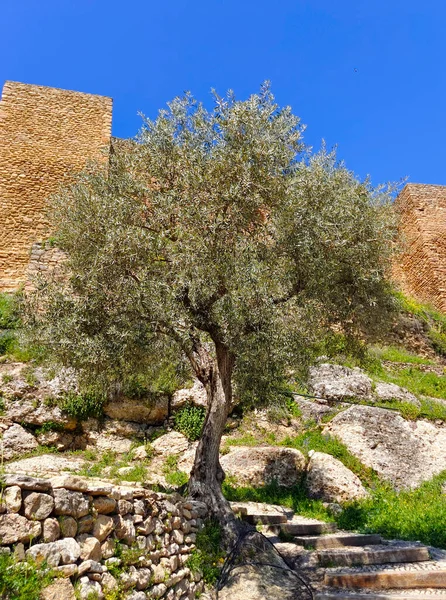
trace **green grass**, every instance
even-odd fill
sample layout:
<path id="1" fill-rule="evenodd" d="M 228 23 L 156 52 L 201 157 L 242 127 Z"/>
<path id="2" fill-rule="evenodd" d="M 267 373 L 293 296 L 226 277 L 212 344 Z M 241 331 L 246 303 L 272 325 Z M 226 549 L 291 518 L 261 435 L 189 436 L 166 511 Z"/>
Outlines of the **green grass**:
<path id="1" fill-rule="evenodd" d="M 337 518 L 338 525 L 343 529 L 354 530 L 366 533 L 370 532 L 382 534 L 385 538 L 394 539 L 417 540 L 427 544 L 446 549 L 446 497 L 441 488 L 446 482 L 446 470 L 432 480 L 423 484 L 415 490 L 396 492 L 389 487 L 383 486 L 375 490 L 370 498 L 348 504 Z"/>
<path id="2" fill-rule="evenodd" d="M 379 379 L 398 385 L 408 390 L 417 396 L 428 396 L 436 398 L 446 399 L 446 376 L 437 374 L 432 372 L 425 372 L 415 366 L 401 369 L 383 370 L 379 375 Z"/>
<path id="3" fill-rule="evenodd" d="M 410 352 L 403 348 L 395 346 L 387 346 L 383 347 L 373 346 L 370 350 L 370 354 L 382 361 L 387 361 L 399 363 L 424 364 L 433 364 L 432 360 L 424 358 Z"/>
<path id="4" fill-rule="evenodd" d="M 280 505 L 290 508 L 297 514 L 326 521 L 332 521 L 333 517 L 324 505 L 322 501 L 310 499 L 307 497 L 304 484 L 298 485 L 288 488 L 282 488 L 273 483 L 260 488 L 248 487 L 237 487 L 229 480 L 223 482 L 223 491 L 225 496 L 228 500 L 241 502 L 250 501 Z"/>
<path id="5" fill-rule="evenodd" d="M 17 563 L 12 555 L 0 554 L 0 597 L 4 600 L 30 600 L 40 598 L 41 591 L 51 583 L 54 578 L 50 571 L 43 565 L 37 566 L 30 562 Z"/>
<path id="6" fill-rule="evenodd" d="M 373 469 L 366 467 L 360 460 L 350 453 L 346 446 L 339 440 L 327 434 L 323 434 L 319 428 L 314 428 L 299 435 L 293 438 L 289 437 L 284 440 L 281 445 L 301 450 L 306 456 L 310 450 L 312 450 L 329 454 L 341 461 L 344 465 L 357 475 L 366 485 L 373 486 L 379 481 L 379 477 Z"/>
<path id="7" fill-rule="evenodd" d="M 178 456 L 174 455 L 168 455 L 165 460 L 163 468 L 163 474 L 168 484 L 175 487 L 180 487 L 188 482 L 188 476 L 185 472 L 178 470 Z"/>

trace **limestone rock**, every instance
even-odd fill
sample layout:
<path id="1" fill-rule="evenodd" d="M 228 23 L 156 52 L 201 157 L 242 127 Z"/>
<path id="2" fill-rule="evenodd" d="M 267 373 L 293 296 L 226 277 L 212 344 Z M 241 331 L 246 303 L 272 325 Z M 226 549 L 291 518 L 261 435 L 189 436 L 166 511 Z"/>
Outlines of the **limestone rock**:
<path id="1" fill-rule="evenodd" d="M 22 500 L 22 494 L 20 486 L 10 486 L 5 489 L 3 493 L 2 503 L 4 504 L 8 512 L 18 513 L 20 511 Z"/>
<path id="2" fill-rule="evenodd" d="M 72 470 L 77 471 L 81 468 L 85 461 L 79 457 L 70 456 L 66 457 L 62 455 L 52 454 L 46 454 L 26 459 L 18 460 L 9 463 L 5 465 L 6 472 L 16 474 L 20 473 L 24 474 L 26 473 L 44 475 L 49 476 L 53 474 Z M 50 482 L 46 481 L 46 489 L 50 489 Z"/>
<path id="3" fill-rule="evenodd" d="M 66 429 L 71 430 L 75 429 L 77 425 L 77 421 L 73 418 L 63 413 L 59 407 L 50 407 L 40 403 L 36 404 L 36 399 L 28 400 L 10 400 L 5 402 L 5 416 L 15 423 L 23 423 L 36 426 L 40 426 L 50 421 L 59 425 Z"/>
<path id="4" fill-rule="evenodd" d="M 61 553 L 55 542 L 51 543 L 46 543 L 36 544 L 32 546 L 26 552 L 26 557 L 33 560 L 38 566 L 44 562 L 45 562 L 51 567 L 57 567 L 61 561 L 62 558 Z"/>
<path id="5" fill-rule="evenodd" d="M 81 436 L 78 436 L 65 431 L 48 431 L 37 435 L 37 440 L 40 445 L 55 447 L 59 451 L 66 451 L 72 449 L 81 449 L 85 445 Z"/>
<path id="6" fill-rule="evenodd" d="M 77 541 L 79 542 L 81 550 L 80 554 L 80 558 L 84 561 L 91 560 L 99 562 L 102 558 L 103 555 L 100 542 L 97 538 L 86 534 L 78 536 Z M 113 551 L 114 549 L 114 542 L 113 544 Z"/>
<path id="7" fill-rule="evenodd" d="M 171 402 L 171 409 L 174 411 L 188 404 L 192 404 L 196 406 L 207 407 L 207 398 L 206 391 L 201 381 L 195 380 L 192 387 L 178 390 L 174 393 Z"/>
<path id="8" fill-rule="evenodd" d="M 38 447 L 38 443 L 34 436 L 28 432 L 19 424 L 14 424 L 4 432 L 2 440 L 3 444 L 3 456 L 5 460 L 10 460 L 26 453 L 33 451 Z"/>
<path id="9" fill-rule="evenodd" d="M 61 533 L 62 537 L 75 537 L 77 533 L 78 525 L 76 520 L 71 516 L 63 515 L 58 518 Z"/>
<path id="10" fill-rule="evenodd" d="M 44 520 L 50 515 L 54 507 L 54 499 L 48 494 L 36 492 L 30 492 L 25 495 L 23 504 L 24 506 L 24 513 L 27 518 L 33 520 Z"/>
<path id="11" fill-rule="evenodd" d="M 325 363 L 311 368 L 308 383 L 311 392 L 316 396 L 332 401 L 340 401 L 346 398 L 351 398 L 370 399 L 372 396 L 372 381 L 360 368 L 353 368 L 355 369 L 333 364 Z"/>
<path id="12" fill-rule="evenodd" d="M 99 542 L 103 542 L 114 529 L 114 522 L 112 517 L 106 515 L 100 514 L 94 523 L 93 528 L 93 536 L 97 538 Z"/>
<path id="13" fill-rule="evenodd" d="M 6 545 L 18 542 L 27 542 L 32 538 L 34 539 L 40 535 L 42 528 L 40 521 L 31 521 L 20 515 L 11 512 L 10 514 L 0 515 L 0 545 Z"/>
<path id="14" fill-rule="evenodd" d="M 80 477 L 69 474 L 64 474 L 62 475 L 51 478 L 51 485 L 53 489 L 62 488 L 68 489 L 68 490 L 81 492 L 96 496 L 112 494 L 114 487 L 109 483 L 84 477 Z"/>
<path id="15" fill-rule="evenodd" d="M 78 593 L 81 600 L 91 600 L 92 597 L 98 600 L 104 600 L 104 595 L 101 586 L 98 582 L 92 581 L 87 577 L 82 577 L 79 581 Z"/>
<path id="16" fill-rule="evenodd" d="M 397 488 L 413 488 L 444 470 L 446 463 L 446 428 L 426 421 L 408 421 L 395 412 L 381 408 L 365 406 L 353 406 L 340 413 L 324 428 L 324 432 L 339 438 L 347 447 L 351 453 L 361 460 L 365 465 L 374 469 Z"/>
<path id="17" fill-rule="evenodd" d="M 42 536 L 44 542 L 52 542 L 57 540 L 60 536 L 60 528 L 59 524 L 57 520 L 52 518 L 48 518 L 43 521 Z"/>
<path id="18" fill-rule="evenodd" d="M 61 555 L 61 560 L 62 564 L 67 564 L 76 563 L 80 556 L 80 546 L 76 540 L 72 538 L 66 538 L 58 540 L 52 543 L 57 549 Z"/>
<path id="19" fill-rule="evenodd" d="M 107 404 L 104 408 L 105 414 L 112 419 L 148 424 L 158 424 L 163 422 L 168 416 L 168 396 L 160 395 L 144 399 L 140 399 L 120 398 Z"/>
<path id="20" fill-rule="evenodd" d="M 176 431 L 173 431 L 161 436 L 152 443 L 152 447 L 156 453 L 161 454 L 169 455 L 174 454 L 180 454 L 188 449 L 189 443 L 186 437 L 182 434 Z"/>
<path id="21" fill-rule="evenodd" d="M 8 473 L 3 476 L 3 483 L 6 487 L 11 486 L 19 486 L 22 490 L 39 491 L 50 491 L 51 487 L 50 481 L 21 474 L 12 474 Z"/>
<path id="22" fill-rule="evenodd" d="M 53 583 L 42 591 L 41 596 L 41 600 L 75 600 L 75 594 L 73 586 L 69 579 L 63 578 L 65 579 L 58 579 Z"/>
<path id="23" fill-rule="evenodd" d="M 257 566 L 247 565 L 238 567 L 232 570 L 225 585 L 219 592 L 219 600 L 278 600 L 294 600 L 297 598 L 302 598 L 311 597 L 304 594 L 298 594 L 297 587 L 298 581 L 290 569 L 283 564 L 283 568 L 279 569 L 268 565 Z"/>
<path id="24" fill-rule="evenodd" d="M 226 474 L 235 478 L 240 485 L 262 486 L 275 481 L 281 486 L 290 487 L 301 481 L 306 462 L 304 455 L 300 451 L 290 448 L 266 446 L 268 447 L 235 447 L 227 454 L 221 457 L 220 462 L 222 467 Z"/>
<path id="25" fill-rule="evenodd" d="M 105 496 L 99 496 L 94 498 L 93 505 L 97 512 L 101 514 L 108 514 L 114 512 L 117 504 L 115 499 Z"/>
<path id="26" fill-rule="evenodd" d="M 327 502 L 345 502 L 366 497 L 368 495 L 359 478 L 340 461 L 332 456 L 321 452 L 312 452 L 310 455 L 310 461 L 307 470 L 307 475 L 306 484 L 310 497 L 314 498 L 321 499 Z"/>
<path id="27" fill-rule="evenodd" d="M 420 407 L 420 403 L 416 396 L 405 389 L 395 384 L 391 383 L 377 382 L 374 391 L 377 398 L 383 401 L 396 400 L 402 402 L 413 404 L 416 406 Z"/>
<path id="28" fill-rule="evenodd" d="M 87 515 L 89 511 L 89 504 L 88 499 L 83 493 L 67 490 L 62 488 L 54 490 L 55 510 L 55 515 L 68 515 L 77 518 Z"/>

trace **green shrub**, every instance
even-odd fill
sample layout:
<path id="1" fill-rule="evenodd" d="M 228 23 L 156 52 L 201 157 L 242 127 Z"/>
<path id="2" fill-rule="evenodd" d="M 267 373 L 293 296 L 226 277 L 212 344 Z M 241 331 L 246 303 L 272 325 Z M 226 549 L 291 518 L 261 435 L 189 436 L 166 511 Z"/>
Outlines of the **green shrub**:
<path id="1" fill-rule="evenodd" d="M 60 403 L 61 410 L 70 416 L 80 421 L 84 421 L 91 417 L 96 418 L 102 418 L 105 401 L 105 396 L 97 392 L 91 391 L 81 394 L 73 393 L 67 393 L 62 399 Z"/>
<path id="2" fill-rule="evenodd" d="M 195 441 L 200 438 L 205 417 L 206 412 L 204 408 L 191 405 L 187 405 L 177 411 L 174 416 L 174 428 L 185 435 L 190 441 Z"/>
<path id="3" fill-rule="evenodd" d="M 43 565 L 37 566 L 30 562 L 17 563 L 12 555 L 0 554 L 0 597 L 4 600 L 30 600 L 40 598 L 40 592 L 53 581 L 53 577 L 50 571 Z"/>
<path id="4" fill-rule="evenodd" d="M 0 329 L 15 329 L 19 326 L 20 322 L 19 313 L 19 306 L 18 297 L 16 294 L 0 293 Z"/>
<path id="5" fill-rule="evenodd" d="M 365 533 L 369 532 L 378 533 L 389 539 L 417 540 L 427 544 L 446 549 L 446 505 L 445 498 L 442 488 L 446 481 L 446 471 L 431 480 L 423 484 L 415 490 L 396 492 L 388 486 L 381 486 L 376 489 L 370 498 L 348 504 L 337 518 L 338 525 L 343 529 L 356 530 Z"/>
<path id="6" fill-rule="evenodd" d="M 204 527 L 196 533 L 196 546 L 186 564 L 193 573 L 202 573 L 203 579 L 206 584 L 214 586 L 217 581 L 220 574 L 221 567 L 224 562 L 225 553 L 222 547 L 222 534 L 221 529 L 217 521 L 212 518 L 204 522 Z"/>

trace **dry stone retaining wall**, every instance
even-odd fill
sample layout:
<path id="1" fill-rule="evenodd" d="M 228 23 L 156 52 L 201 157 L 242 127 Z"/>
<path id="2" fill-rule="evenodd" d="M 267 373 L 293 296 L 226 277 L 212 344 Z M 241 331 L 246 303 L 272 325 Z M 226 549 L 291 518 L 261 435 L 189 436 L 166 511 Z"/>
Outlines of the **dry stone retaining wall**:
<path id="1" fill-rule="evenodd" d="M 0 291 L 16 289 L 25 279 L 31 246 L 36 241 L 45 239 L 48 234 L 48 225 L 45 218 L 45 205 L 47 197 L 56 191 L 61 184 L 69 181 L 71 176 L 85 167 L 87 161 L 92 160 L 107 162 L 111 136 L 112 98 L 8 81 L 4 84 L 0 107 Z"/>
<path id="2" fill-rule="evenodd" d="M 13 552 L 19 560 L 31 559 L 39 563 L 45 562 L 62 576 L 78 583 L 80 598 L 87 598 L 91 595 L 100 599 L 104 597 L 104 592 L 119 588 L 128 591 L 128 598 L 139 591 L 139 598 L 177 600 L 192 600 L 205 588 L 200 575 L 189 570 L 187 562 L 194 548 L 196 533 L 200 528 L 206 515 L 206 507 L 201 503 L 187 500 L 177 495 L 160 494 L 143 488 L 119 486 L 69 475 L 63 475 L 48 479 L 39 479 L 23 475 L 7 475 L 4 478 L 0 504 L 0 551 Z M 131 560 L 125 560 L 126 553 L 133 556 Z"/>

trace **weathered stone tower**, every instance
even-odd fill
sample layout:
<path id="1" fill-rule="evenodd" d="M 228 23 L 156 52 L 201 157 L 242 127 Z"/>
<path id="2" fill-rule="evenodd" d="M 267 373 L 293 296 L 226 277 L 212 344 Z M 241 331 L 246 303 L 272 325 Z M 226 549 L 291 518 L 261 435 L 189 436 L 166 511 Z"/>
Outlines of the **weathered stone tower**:
<path id="1" fill-rule="evenodd" d="M 88 160 L 106 161 L 111 139 L 112 98 L 8 81 L 4 86 L 0 106 L 0 291 L 17 289 L 25 280 L 31 246 L 34 242 L 44 239 L 48 234 L 48 226 L 45 219 L 45 199 L 75 173 L 83 169 Z"/>
<path id="2" fill-rule="evenodd" d="M 407 184 L 396 200 L 396 205 L 401 217 L 400 233 L 403 246 L 403 252 L 395 266 L 395 276 L 406 293 L 434 306 L 438 309 L 446 312 L 446 186 L 415 184 Z"/>

